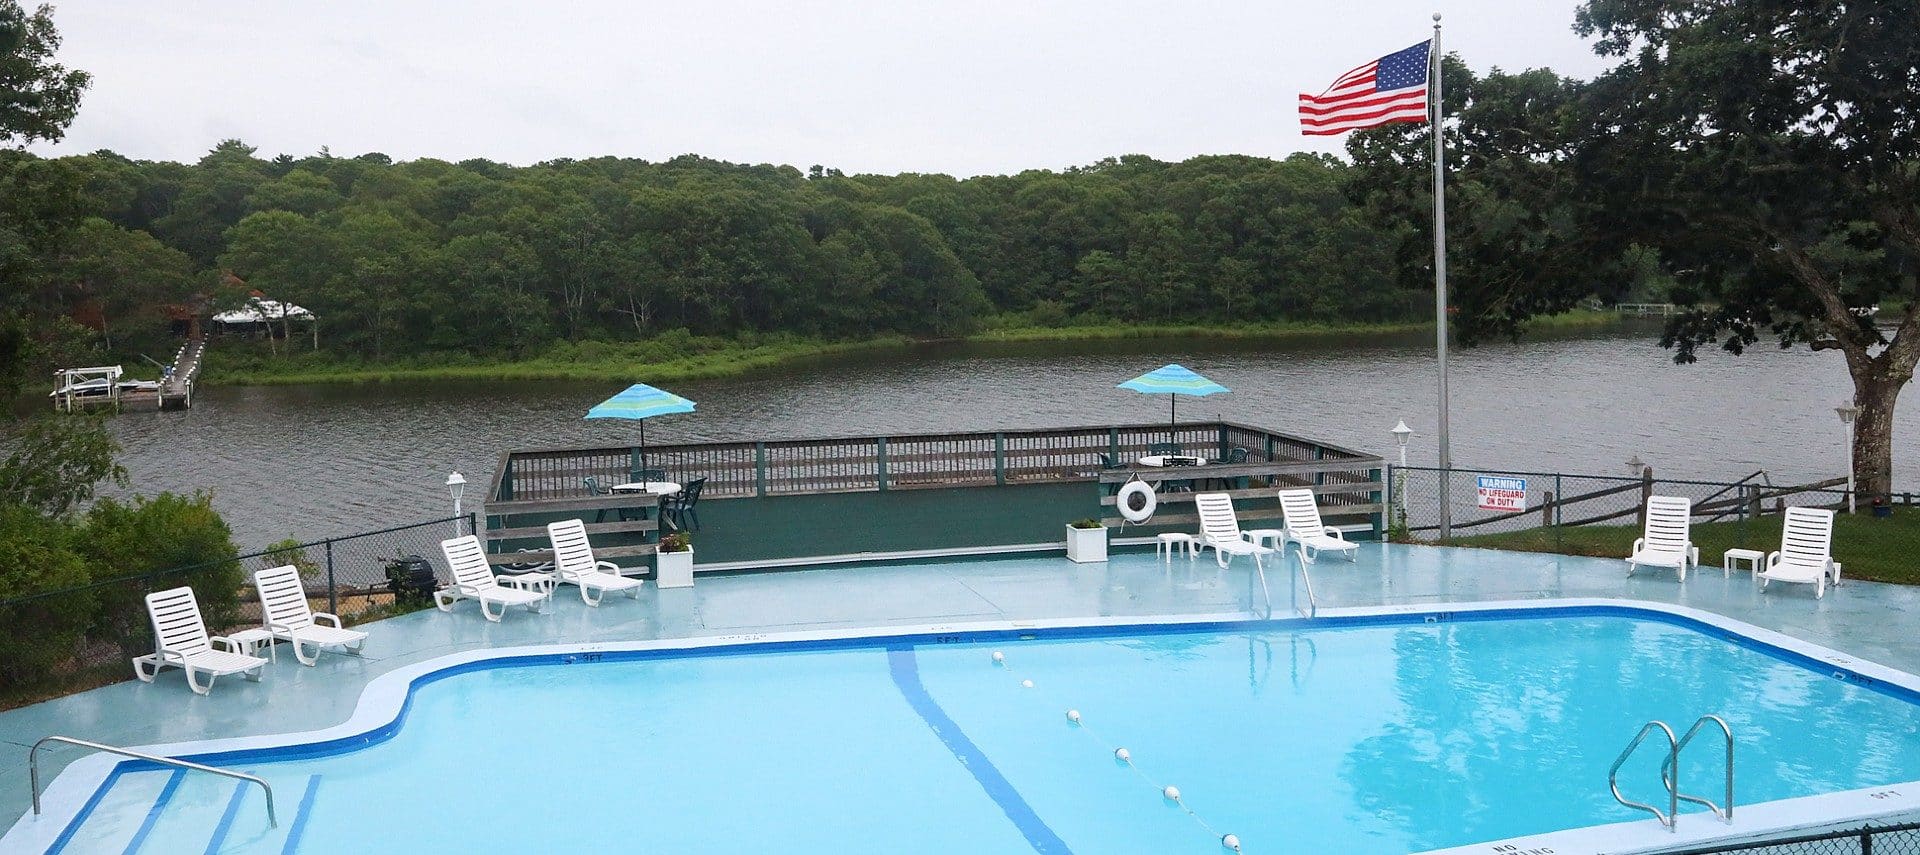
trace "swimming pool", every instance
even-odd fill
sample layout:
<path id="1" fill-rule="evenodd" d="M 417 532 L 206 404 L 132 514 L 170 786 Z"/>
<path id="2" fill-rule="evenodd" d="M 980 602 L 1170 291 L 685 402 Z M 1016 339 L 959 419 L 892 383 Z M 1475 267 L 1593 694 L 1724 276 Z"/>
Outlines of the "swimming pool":
<path id="1" fill-rule="evenodd" d="M 1741 805 L 1920 780 L 1920 711 L 1910 690 L 1803 658 L 1663 610 L 1587 606 L 1364 615 L 1312 621 L 1188 623 L 939 633 L 775 643 L 745 639 L 698 648 L 515 654 L 398 674 L 385 702 L 315 745 L 243 749 L 214 759 L 274 783 L 282 822 L 268 829 L 258 791 L 225 779 L 121 766 L 102 783 L 78 767 L 64 775 L 47 822 L 23 821 L 14 834 L 68 830 L 61 852 L 250 852 L 587 850 L 845 852 L 1220 852 L 1219 835 L 1232 832 L 1249 852 L 1407 852 L 1644 818 L 1606 794 L 1606 767 L 1641 724 L 1656 717 L 1681 726 L 1709 711 L 1726 717 L 1738 737 Z M 1681 781 L 1718 799 L 1719 750 L 1691 748 Z M 1653 800 L 1656 754 L 1649 751 L 1621 774 L 1627 793 Z"/>

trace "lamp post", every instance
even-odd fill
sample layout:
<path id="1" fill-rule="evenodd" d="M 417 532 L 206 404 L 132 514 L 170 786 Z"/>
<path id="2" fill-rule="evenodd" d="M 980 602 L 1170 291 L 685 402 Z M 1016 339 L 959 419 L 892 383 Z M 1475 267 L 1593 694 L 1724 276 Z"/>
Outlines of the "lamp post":
<path id="1" fill-rule="evenodd" d="M 1408 441 L 1414 431 L 1405 424 L 1404 419 L 1400 419 L 1390 431 L 1398 445 L 1398 461 L 1399 467 L 1396 471 L 1397 476 L 1393 492 L 1398 500 L 1398 524 L 1404 528 L 1407 522 L 1406 474 Z"/>
<path id="2" fill-rule="evenodd" d="M 455 536 L 459 538 L 461 534 L 459 518 L 462 514 L 462 500 L 466 481 L 462 475 L 456 471 L 448 476 L 445 483 L 453 503 L 453 509 Z"/>
<path id="3" fill-rule="evenodd" d="M 1852 426 L 1860 411 L 1859 407 L 1850 403 L 1844 403 L 1834 409 L 1842 423 L 1846 438 L 1847 501 L 1849 514 L 1856 512 L 1856 494 L 1855 472 L 1853 457 L 1854 436 L 1852 430 Z"/>

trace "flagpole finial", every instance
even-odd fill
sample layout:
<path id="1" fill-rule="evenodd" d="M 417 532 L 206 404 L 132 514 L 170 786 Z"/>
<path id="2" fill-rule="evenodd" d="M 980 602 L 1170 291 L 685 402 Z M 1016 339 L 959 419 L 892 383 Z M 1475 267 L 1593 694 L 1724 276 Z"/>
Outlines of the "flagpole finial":
<path id="1" fill-rule="evenodd" d="M 1433 12 L 1432 15 L 1432 19 L 1435 23 L 1437 27 L 1442 18 L 1442 14 L 1439 12 Z"/>

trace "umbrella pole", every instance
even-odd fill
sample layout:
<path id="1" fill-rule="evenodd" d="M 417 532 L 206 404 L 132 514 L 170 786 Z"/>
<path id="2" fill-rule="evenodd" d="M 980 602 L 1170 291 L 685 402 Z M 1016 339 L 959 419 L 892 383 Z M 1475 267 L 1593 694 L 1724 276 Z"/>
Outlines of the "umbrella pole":
<path id="1" fill-rule="evenodd" d="M 1177 395 L 1169 393 L 1170 405 L 1170 419 L 1169 442 L 1177 446 L 1177 438 L 1176 434 L 1177 426 Z"/>
<path id="2" fill-rule="evenodd" d="M 641 429 L 640 458 L 642 471 L 647 468 L 646 448 L 645 427 L 645 419 L 640 419 Z"/>

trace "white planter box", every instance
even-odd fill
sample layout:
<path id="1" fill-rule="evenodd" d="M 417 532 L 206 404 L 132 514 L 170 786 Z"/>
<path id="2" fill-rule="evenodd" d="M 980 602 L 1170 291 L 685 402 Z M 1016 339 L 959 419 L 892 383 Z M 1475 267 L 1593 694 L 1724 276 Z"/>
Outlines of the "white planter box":
<path id="1" fill-rule="evenodd" d="M 1094 563 L 1108 561 L 1108 531 L 1105 527 L 1086 529 L 1067 526 L 1067 558 L 1077 563 Z"/>
<path id="2" fill-rule="evenodd" d="M 693 549 L 680 552 L 661 552 L 656 555 L 656 585 L 660 588 L 676 588 L 691 587 L 693 583 Z"/>

